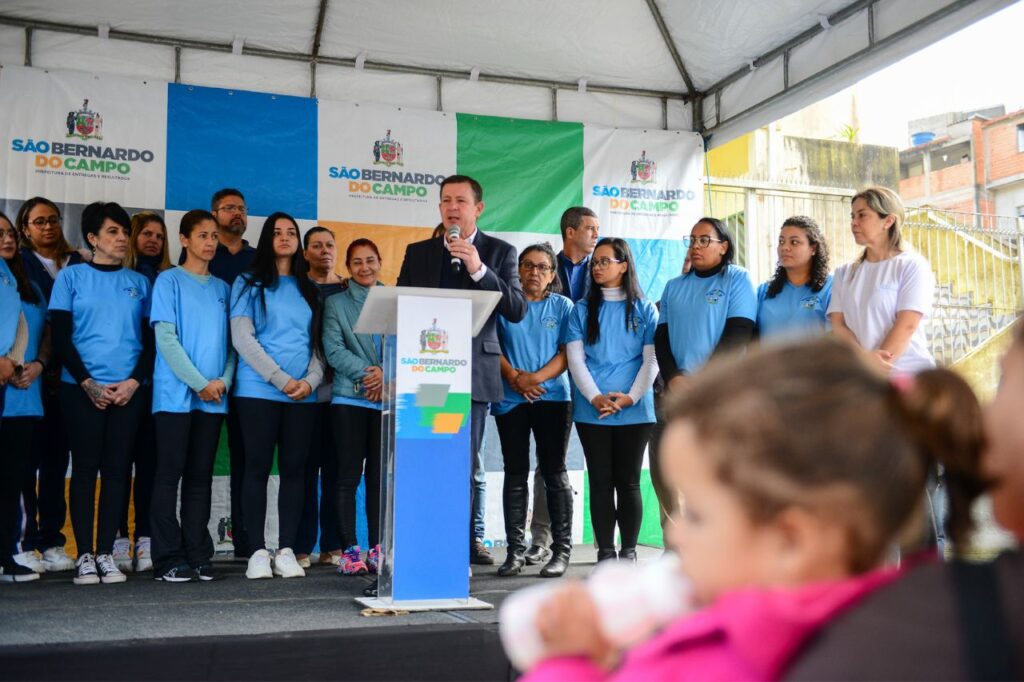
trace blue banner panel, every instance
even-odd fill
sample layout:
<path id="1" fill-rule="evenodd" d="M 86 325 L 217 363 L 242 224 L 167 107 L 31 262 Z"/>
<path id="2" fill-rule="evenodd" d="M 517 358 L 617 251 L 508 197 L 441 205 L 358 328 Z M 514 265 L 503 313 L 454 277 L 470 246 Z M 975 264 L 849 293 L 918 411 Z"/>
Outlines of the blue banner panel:
<path id="1" fill-rule="evenodd" d="M 681 274 L 686 255 L 686 251 L 681 240 L 651 239 L 626 238 L 635 260 L 639 282 L 647 298 L 656 302 L 660 299 L 666 283 Z"/>
<path id="2" fill-rule="evenodd" d="M 315 99 L 176 84 L 168 84 L 166 204 L 170 210 L 209 209 L 211 195 L 220 188 L 233 187 L 244 193 L 250 215 L 266 216 L 275 211 L 284 211 L 299 219 L 317 219 L 317 105 Z"/>

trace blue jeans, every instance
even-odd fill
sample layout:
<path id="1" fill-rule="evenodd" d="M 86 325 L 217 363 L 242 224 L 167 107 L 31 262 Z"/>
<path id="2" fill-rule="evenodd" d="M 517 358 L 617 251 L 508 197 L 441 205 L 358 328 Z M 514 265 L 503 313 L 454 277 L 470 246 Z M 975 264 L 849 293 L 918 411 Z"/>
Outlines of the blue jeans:
<path id="1" fill-rule="evenodd" d="M 484 434 L 489 407 L 488 403 L 473 401 L 471 417 L 472 421 L 471 428 L 472 467 L 471 494 L 471 540 L 484 538 L 485 527 L 486 477 L 483 460 L 483 448 Z"/>

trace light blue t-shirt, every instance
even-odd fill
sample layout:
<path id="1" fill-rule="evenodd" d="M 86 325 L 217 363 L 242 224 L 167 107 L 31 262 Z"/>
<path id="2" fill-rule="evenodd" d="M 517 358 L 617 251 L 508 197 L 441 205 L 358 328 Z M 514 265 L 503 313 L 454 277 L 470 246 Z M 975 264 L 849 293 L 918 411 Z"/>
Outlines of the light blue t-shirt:
<path id="1" fill-rule="evenodd" d="M 753 286 L 747 270 L 731 263 L 717 273 L 708 277 L 701 277 L 692 272 L 672 279 L 666 285 L 660 302 L 660 323 L 668 325 L 670 346 L 678 369 L 687 374 L 697 371 L 707 362 L 722 337 L 727 318 L 745 318 L 755 322 L 757 313 L 757 302 Z"/>
<path id="2" fill-rule="evenodd" d="M 797 287 L 786 281 L 778 294 L 772 298 L 767 298 L 767 292 L 770 282 L 761 283 L 757 291 L 758 306 L 757 323 L 761 340 L 778 341 L 804 339 L 820 335 L 829 330 L 831 326 L 826 314 L 831 299 L 832 277 L 829 274 L 823 287 L 817 292 L 812 291 L 808 284 Z"/>
<path id="3" fill-rule="evenodd" d="M 11 383 L 7 384 L 3 414 L 4 418 L 25 417 L 42 417 L 44 413 L 41 396 L 42 374 L 26 389 L 17 388 Z M 35 360 L 38 355 L 38 351 L 45 327 L 47 311 L 46 303 L 41 290 L 36 285 L 32 284 L 39 299 L 35 305 L 21 300 L 21 310 L 25 316 L 28 328 L 28 338 L 25 353 L 25 363 Z"/>
<path id="4" fill-rule="evenodd" d="M 603 301 L 598 314 L 600 334 L 597 344 L 586 344 L 586 331 L 588 304 L 585 299 L 575 303 L 564 342 L 583 341 L 586 365 L 601 393 L 617 392 L 628 393 L 642 365 L 643 346 L 654 344 L 654 336 L 659 317 L 655 305 L 645 298 L 635 301 L 630 331 L 625 328 L 626 301 Z M 650 387 L 638 403 L 602 419 L 598 419 L 599 413 L 578 390 L 573 390 L 574 420 L 583 423 L 613 426 L 655 422 L 653 391 Z"/>
<path id="5" fill-rule="evenodd" d="M 218 278 L 212 276 L 204 284 L 179 266 L 160 273 L 153 288 L 150 322 L 153 326 L 162 321 L 175 325 L 179 342 L 199 373 L 211 380 L 223 376 L 229 352 L 228 309 L 230 290 L 227 284 Z M 190 387 L 176 376 L 158 349 L 155 363 L 153 385 L 153 412 L 185 413 L 197 410 L 209 413 L 222 414 L 227 412 L 227 397 L 222 397 L 220 403 L 203 401 Z"/>
<path id="6" fill-rule="evenodd" d="M 0 257 L 0 356 L 9 353 L 16 339 L 21 301 L 17 288 L 17 283 L 5 260 Z"/>
<path id="7" fill-rule="evenodd" d="M 311 331 L 312 311 L 300 292 L 295 276 L 280 276 L 275 287 L 265 289 L 266 313 L 260 306 L 259 288 L 245 286 L 249 275 L 241 275 L 235 281 L 231 290 L 230 318 L 247 317 L 252 318 L 257 341 L 281 369 L 293 378 L 305 377 L 311 358 Z M 293 402 L 287 395 L 262 378 L 243 358 L 239 355 L 234 386 L 235 397 L 255 398 L 285 402 Z M 316 391 L 300 402 L 315 402 Z"/>
<path id="8" fill-rule="evenodd" d="M 511 323 L 501 316 L 497 318 L 498 335 L 503 353 L 513 367 L 528 372 L 534 372 L 545 366 L 558 352 L 564 341 L 573 309 L 573 302 L 560 294 L 551 294 L 539 301 L 529 301 L 526 317 L 517 323 Z M 541 387 L 547 391 L 539 399 L 543 401 L 567 401 L 571 398 L 567 371 L 542 383 Z M 526 398 L 512 388 L 503 378 L 504 398 L 501 402 L 492 404 L 491 413 L 497 416 L 507 413 L 520 404 L 527 402 Z"/>
<path id="9" fill-rule="evenodd" d="M 150 286 L 145 276 L 127 268 L 105 271 L 84 263 L 67 267 L 59 271 L 54 283 L 49 306 L 50 310 L 70 311 L 72 320 L 72 342 L 90 376 L 100 384 L 118 383 L 131 377 L 143 348 L 142 333 L 143 319 L 149 316 Z M 77 383 L 65 367 L 62 371 L 62 382 L 73 384 Z"/>

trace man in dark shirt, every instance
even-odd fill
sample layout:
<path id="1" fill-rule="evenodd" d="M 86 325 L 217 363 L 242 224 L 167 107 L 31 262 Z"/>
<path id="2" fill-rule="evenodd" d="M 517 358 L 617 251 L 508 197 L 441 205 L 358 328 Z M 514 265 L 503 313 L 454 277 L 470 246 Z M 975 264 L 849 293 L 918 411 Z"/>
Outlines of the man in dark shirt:
<path id="1" fill-rule="evenodd" d="M 590 281 L 590 257 L 595 249 L 599 236 L 599 221 L 594 211 L 584 206 L 571 207 L 564 212 L 560 221 L 560 228 L 563 241 L 563 249 L 557 255 L 557 272 L 562 284 L 563 294 L 574 302 L 581 300 L 585 295 Z"/>
<path id="2" fill-rule="evenodd" d="M 211 199 L 211 211 L 217 220 L 219 243 L 214 257 L 209 266 L 210 273 L 231 285 L 237 277 L 249 267 L 255 255 L 255 248 L 242 238 L 247 228 L 247 209 L 242 191 L 232 188 L 224 188 L 214 193 Z M 242 514 L 242 490 L 245 466 L 245 458 L 241 428 L 235 410 L 230 407 L 226 419 L 230 457 L 230 489 L 232 540 L 235 559 L 248 559 L 251 553 Z M 256 533 L 262 533 L 264 529 L 257 529 Z"/>

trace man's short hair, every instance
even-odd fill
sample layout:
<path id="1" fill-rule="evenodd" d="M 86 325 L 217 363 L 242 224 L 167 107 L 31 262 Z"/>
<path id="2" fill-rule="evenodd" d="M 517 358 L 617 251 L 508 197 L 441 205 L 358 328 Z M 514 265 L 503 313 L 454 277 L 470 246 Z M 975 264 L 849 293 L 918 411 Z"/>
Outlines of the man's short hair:
<path id="1" fill-rule="evenodd" d="M 483 195 L 483 189 L 479 182 L 471 177 L 464 175 L 452 175 L 445 178 L 440 185 L 440 191 L 443 193 L 444 186 L 451 184 L 456 184 L 467 183 L 471 186 L 475 199 L 475 203 L 482 203 Z"/>
<path id="2" fill-rule="evenodd" d="M 569 208 L 563 212 L 560 222 L 560 228 L 563 241 L 566 237 L 566 232 L 568 228 L 578 228 L 584 217 L 589 217 L 598 218 L 597 214 L 592 210 L 586 207 L 580 206 L 575 206 Z"/>
<path id="3" fill-rule="evenodd" d="M 237 196 L 245 202 L 245 197 L 240 190 L 233 188 L 223 188 L 213 194 L 211 200 L 211 211 L 215 211 L 217 208 L 220 201 L 226 197 L 231 196 Z"/>

